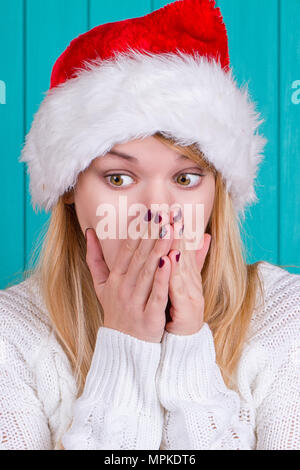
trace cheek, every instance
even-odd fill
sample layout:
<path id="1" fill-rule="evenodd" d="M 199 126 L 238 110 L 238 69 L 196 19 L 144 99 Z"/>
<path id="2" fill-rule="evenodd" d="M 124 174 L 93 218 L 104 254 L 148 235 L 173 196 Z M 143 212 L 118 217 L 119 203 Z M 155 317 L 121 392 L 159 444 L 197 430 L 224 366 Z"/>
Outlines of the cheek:
<path id="1" fill-rule="evenodd" d="M 205 182 L 205 185 L 202 186 L 197 198 L 199 204 L 203 205 L 203 209 L 199 210 L 198 216 L 195 215 L 195 219 L 199 219 L 201 213 L 201 221 L 203 216 L 204 218 L 200 225 L 205 232 L 205 230 L 212 212 L 214 202 L 215 192 L 215 185 L 214 178 L 209 177 Z M 199 225 L 197 228 L 193 229 L 199 231 Z M 195 209 L 194 212 L 195 213 Z M 200 223 L 200 219 L 199 222 Z"/>
<path id="2" fill-rule="evenodd" d="M 119 215 L 119 195 L 113 193 L 103 185 L 91 173 L 87 172 L 81 174 L 78 179 L 74 193 L 74 199 L 77 217 L 81 229 L 84 235 L 86 227 L 93 227 L 98 235 L 101 245 L 103 256 L 110 271 L 119 255 L 119 252 L 124 239 L 119 239 L 119 223 L 123 223 L 127 227 L 129 222 L 126 214 L 122 212 Z M 97 211 L 101 204 L 108 204 L 114 208 L 110 214 L 115 214 L 116 218 L 112 226 L 116 228 L 116 238 L 102 238 L 97 232 L 99 228 L 99 222 L 105 219 L 107 223 L 110 219 L 107 212 L 103 211 L 103 215 L 97 215 Z M 102 229 L 106 232 L 109 229 L 107 227 Z"/>
<path id="3" fill-rule="evenodd" d="M 211 185 L 209 189 L 206 193 L 205 195 L 204 206 L 204 216 L 205 228 L 209 218 L 210 218 L 214 203 L 215 195 L 215 189 L 214 185 Z"/>
<path id="4" fill-rule="evenodd" d="M 111 199 L 110 201 L 105 187 L 93 173 L 88 171 L 79 176 L 74 193 L 74 199 L 77 217 L 83 233 L 87 227 L 93 227 L 96 231 L 96 226 L 101 217 L 96 214 L 100 205 L 108 202 L 113 205 Z"/>
<path id="5" fill-rule="evenodd" d="M 82 231 L 84 234 L 86 227 L 91 227 L 96 228 L 97 219 L 96 214 L 96 204 L 90 198 L 82 197 L 84 195 L 78 194 L 75 198 L 75 203 L 77 218 Z"/>
<path id="6" fill-rule="evenodd" d="M 215 181 L 214 176 L 210 176 L 208 180 L 206 189 L 203 196 L 204 208 L 204 212 L 205 226 L 206 228 L 206 226 L 211 215 L 211 214 L 213 207 L 215 195 Z"/>

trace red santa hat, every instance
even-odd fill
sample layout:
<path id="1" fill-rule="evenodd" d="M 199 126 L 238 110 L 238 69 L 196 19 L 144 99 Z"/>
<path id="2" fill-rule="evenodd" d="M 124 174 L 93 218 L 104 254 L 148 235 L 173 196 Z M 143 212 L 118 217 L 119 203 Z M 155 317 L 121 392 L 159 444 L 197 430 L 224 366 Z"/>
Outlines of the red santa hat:
<path id="1" fill-rule="evenodd" d="M 178 0 L 144 16 L 97 26 L 74 39 L 53 65 L 50 87 L 36 114 L 22 150 L 20 161 L 27 163 L 30 176 L 30 189 L 34 211 L 38 205 L 47 212 L 53 208 L 61 195 L 75 186 L 79 173 L 86 169 L 95 158 L 105 154 L 116 144 L 153 135 L 158 131 L 183 146 L 195 144 L 222 175 L 237 212 L 244 214 L 245 206 L 258 201 L 253 185 L 267 139 L 257 133 L 258 127 L 263 121 L 249 97 L 247 85 L 238 87 L 229 64 L 228 41 L 226 29 L 221 13 L 214 0 Z"/>

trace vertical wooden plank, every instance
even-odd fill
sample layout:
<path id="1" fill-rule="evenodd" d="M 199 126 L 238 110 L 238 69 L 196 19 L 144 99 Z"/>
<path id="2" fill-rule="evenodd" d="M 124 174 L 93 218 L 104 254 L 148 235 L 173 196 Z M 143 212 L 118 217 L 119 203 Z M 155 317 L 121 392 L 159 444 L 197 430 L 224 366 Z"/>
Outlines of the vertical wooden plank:
<path id="1" fill-rule="evenodd" d="M 295 265 L 287 268 L 290 272 L 300 274 L 300 126 L 300 27 L 300 0 L 281 0 L 280 5 L 280 138 L 280 221 L 280 254 L 279 261 L 281 265 Z"/>
<path id="2" fill-rule="evenodd" d="M 21 150 L 24 129 L 23 86 L 23 2 L 19 0 L 2 1 L 0 17 L 0 48 L 1 52 L 0 71 L 1 90 L 0 103 L 0 135 L 1 147 L 0 170 L 1 177 L 0 194 L 0 216 L 1 220 L 0 243 L 1 248 L 0 277 L 0 289 L 3 289 L 22 280 L 24 249 L 24 164 L 18 163 L 18 156 Z"/>
<path id="3" fill-rule="evenodd" d="M 229 52 L 232 66 L 239 86 L 247 82 L 251 99 L 256 103 L 256 108 L 265 120 L 259 130 L 268 140 L 264 153 L 264 160 L 260 167 L 255 187 L 259 202 L 248 209 L 243 227 L 242 236 L 247 248 L 247 262 L 251 263 L 261 259 L 274 263 L 278 263 L 278 161 L 279 157 L 278 138 L 278 102 L 277 98 L 278 88 L 278 0 L 270 0 L 266 1 L 254 0 L 244 2 L 239 0 L 218 0 L 218 4 L 221 10 L 227 29 L 229 41 Z"/>
<path id="4" fill-rule="evenodd" d="M 26 19 L 26 132 L 29 131 L 34 114 L 40 105 L 45 93 L 49 88 L 52 68 L 56 60 L 73 39 L 87 30 L 87 17 L 88 7 L 87 0 L 51 0 L 51 2 L 42 2 L 38 0 L 27 0 Z M 31 257 L 37 240 L 39 240 L 43 232 L 46 228 L 51 214 L 43 211 L 36 214 L 31 205 L 31 198 L 29 192 L 29 178 L 27 175 L 26 184 L 27 191 L 26 210 L 26 268 Z"/>

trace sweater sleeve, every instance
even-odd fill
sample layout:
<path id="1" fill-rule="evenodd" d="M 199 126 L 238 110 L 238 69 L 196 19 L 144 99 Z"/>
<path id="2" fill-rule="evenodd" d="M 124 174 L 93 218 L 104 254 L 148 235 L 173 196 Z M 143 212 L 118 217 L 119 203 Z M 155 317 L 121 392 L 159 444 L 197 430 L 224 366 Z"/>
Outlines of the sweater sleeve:
<path id="1" fill-rule="evenodd" d="M 167 411 L 162 439 L 162 448 L 173 449 L 252 450 L 299 449 L 300 445 L 300 370 L 299 305 L 292 314 L 279 317 L 279 325 L 276 329 L 273 321 L 271 329 L 268 344 L 264 344 L 264 349 L 258 350 L 253 368 L 261 362 L 265 363 L 256 379 L 257 391 L 253 390 L 253 398 L 257 399 L 261 389 L 266 391 L 255 412 L 255 422 L 245 413 L 238 393 L 226 387 L 219 368 L 215 361 L 215 351 L 213 335 L 206 322 L 198 333 L 188 336 L 180 336 L 165 332 L 162 342 L 161 361 L 157 377 L 157 386 L 159 399 Z M 260 358 L 260 352 L 264 357 L 266 349 L 268 352 L 264 359 Z"/>
<path id="2" fill-rule="evenodd" d="M 240 398 L 236 392 L 226 387 L 219 368 L 215 361 L 216 357 L 213 336 L 208 324 L 204 323 L 199 332 L 191 335 L 176 335 L 165 331 L 162 341 L 162 348 L 161 361 L 157 378 L 157 386 L 159 399 L 166 410 L 166 417 L 163 433 L 162 448 L 182 450 L 195 449 L 215 450 L 220 449 L 254 449 L 255 439 L 253 428 L 248 422 L 240 419 Z"/>
<path id="3" fill-rule="evenodd" d="M 100 327 L 97 336 L 96 345 L 82 395 L 74 402 L 73 413 L 73 420 L 71 426 L 63 436 L 62 441 L 65 450 L 116 449 L 120 450 L 131 449 L 159 449 L 162 437 L 163 417 L 163 409 L 157 397 L 155 378 L 160 359 L 161 343 L 147 342 L 113 329 L 105 327 Z"/>

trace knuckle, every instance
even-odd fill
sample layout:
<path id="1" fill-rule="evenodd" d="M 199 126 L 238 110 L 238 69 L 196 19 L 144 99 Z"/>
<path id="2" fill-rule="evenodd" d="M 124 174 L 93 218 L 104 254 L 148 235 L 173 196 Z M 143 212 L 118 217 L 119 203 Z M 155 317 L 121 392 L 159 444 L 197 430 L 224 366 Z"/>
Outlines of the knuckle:
<path id="1" fill-rule="evenodd" d="M 185 291 L 185 289 L 182 283 L 179 283 L 176 287 L 176 292 L 179 297 L 182 296 L 183 296 L 183 295 Z"/>
<path id="2" fill-rule="evenodd" d="M 164 245 L 160 243 L 159 244 L 159 239 L 157 244 L 156 242 L 152 250 L 152 255 L 157 259 L 162 256 L 165 255 L 167 255 L 169 250 L 169 245 Z"/>
<path id="3" fill-rule="evenodd" d="M 140 274 L 141 279 L 147 279 L 153 275 L 153 271 L 149 265 L 147 264 L 142 270 Z"/>
<path id="4" fill-rule="evenodd" d="M 109 281 L 113 284 L 117 283 L 119 279 L 119 277 L 117 273 L 113 270 L 111 270 L 109 274 Z"/>
<path id="5" fill-rule="evenodd" d="M 133 253 L 135 250 L 135 248 L 131 241 L 131 239 L 126 239 L 125 241 L 125 245 L 124 249 L 130 253 Z"/>
<path id="6" fill-rule="evenodd" d="M 156 303 L 162 303 L 167 300 L 167 295 L 164 291 L 160 290 L 156 290 L 154 294 L 153 295 L 153 302 Z"/>
<path id="7" fill-rule="evenodd" d="M 166 250 L 162 250 L 162 246 L 159 244 L 155 244 L 153 248 L 152 253 L 153 257 L 156 257 L 154 258 L 159 259 L 160 256 L 164 255 Z"/>
<path id="8" fill-rule="evenodd" d="M 135 261 L 135 262 L 139 263 L 144 261 L 145 259 L 145 255 L 141 249 L 137 249 L 134 255 Z"/>

